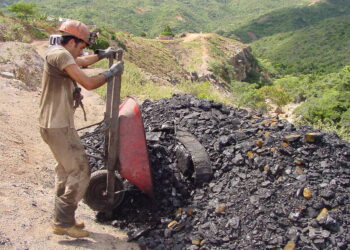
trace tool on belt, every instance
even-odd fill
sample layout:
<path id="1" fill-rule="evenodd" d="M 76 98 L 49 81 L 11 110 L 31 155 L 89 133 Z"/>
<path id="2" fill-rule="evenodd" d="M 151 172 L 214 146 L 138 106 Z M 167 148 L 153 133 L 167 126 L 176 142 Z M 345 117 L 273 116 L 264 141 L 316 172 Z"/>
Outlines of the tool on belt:
<path id="1" fill-rule="evenodd" d="M 73 95 L 73 106 L 74 110 L 80 106 L 82 108 L 84 115 L 84 120 L 87 121 L 86 114 L 82 100 L 83 100 L 83 95 L 81 93 L 81 89 L 74 80 L 73 82 L 74 86 Z"/>

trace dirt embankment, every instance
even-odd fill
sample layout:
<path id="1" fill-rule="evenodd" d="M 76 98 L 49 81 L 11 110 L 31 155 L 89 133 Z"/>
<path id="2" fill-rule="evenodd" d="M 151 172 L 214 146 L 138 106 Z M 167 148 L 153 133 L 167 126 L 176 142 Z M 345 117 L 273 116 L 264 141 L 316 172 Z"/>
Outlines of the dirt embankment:
<path id="1" fill-rule="evenodd" d="M 0 213 L 0 248 L 11 249 L 139 249 L 136 244 L 126 242 L 126 234 L 110 226 L 95 223 L 95 213 L 84 204 L 80 204 L 77 213 L 77 219 L 85 222 L 87 229 L 91 233 L 91 237 L 85 239 L 77 240 L 64 236 L 58 236 L 51 233 L 50 223 L 53 209 L 54 171 L 55 161 L 48 147 L 41 139 L 37 120 L 38 114 L 38 105 L 40 97 L 40 69 L 43 61 L 35 49 L 42 55 L 46 49 L 47 40 L 33 43 L 34 50 L 29 44 L 15 43 L 0 43 L 0 51 L 5 51 L 0 60 L 0 125 L 0 196 L 1 200 Z M 103 117 L 104 103 L 95 93 L 84 91 L 84 102 L 89 122 L 84 122 L 81 110 L 76 111 L 76 126 L 80 127 L 100 121 Z"/>

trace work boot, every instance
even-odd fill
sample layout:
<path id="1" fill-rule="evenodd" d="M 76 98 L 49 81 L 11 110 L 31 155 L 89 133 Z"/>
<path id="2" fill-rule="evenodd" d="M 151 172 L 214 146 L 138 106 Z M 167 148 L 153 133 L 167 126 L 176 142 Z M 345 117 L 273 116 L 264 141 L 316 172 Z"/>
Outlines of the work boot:
<path id="1" fill-rule="evenodd" d="M 86 228 L 85 227 L 85 225 L 83 221 L 77 222 L 76 220 L 75 227 L 76 227 L 80 229 Z"/>
<path id="2" fill-rule="evenodd" d="M 74 226 L 67 228 L 63 228 L 58 226 L 54 226 L 53 229 L 53 233 L 59 235 L 67 235 L 74 238 L 80 238 L 87 237 L 89 236 L 89 232 L 85 230 L 79 229 L 78 227 Z"/>
<path id="3" fill-rule="evenodd" d="M 77 222 L 76 220 L 75 225 L 76 227 L 80 229 L 86 228 L 85 227 L 85 223 L 82 221 Z M 52 224 L 55 226 L 56 223 L 55 220 L 52 220 Z"/>

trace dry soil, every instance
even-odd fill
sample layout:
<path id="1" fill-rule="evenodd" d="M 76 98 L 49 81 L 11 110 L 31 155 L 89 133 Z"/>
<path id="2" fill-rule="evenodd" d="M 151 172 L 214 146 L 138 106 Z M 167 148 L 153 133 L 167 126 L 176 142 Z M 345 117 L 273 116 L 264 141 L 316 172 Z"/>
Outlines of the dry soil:
<path id="1" fill-rule="evenodd" d="M 60 236 L 52 234 L 50 224 L 53 208 L 54 171 L 55 161 L 48 147 L 42 140 L 39 133 L 38 120 L 38 105 L 40 97 L 40 87 L 33 91 L 25 88 L 25 83 L 14 78 L 10 79 L 0 76 L 0 198 L 1 202 L 0 209 L 0 249 L 140 249 L 136 244 L 127 242 L 127 237 L 125 233 L 111 226 L 101 224 L 95 221 L 95 213 L 84 204 L 80 204 L 77 211 L 77 219 L 85 222 L 86 228 L 90 233 L 90 237 L 83 239 L 74 239 L 67 236 Z M 105 108 L 103 100 L 95 93 L 84 91 L 84 102 L 87 113 L 88 121 L 84 122 L 82 112 L 78 110 L 76 116 L 76 124 L 78 128 L 101 121 Z M 40 55 L 43 55 L 47 47 L 47 41 L 37 41 L 32 44 Z M 16 64 L 16 60 L 21 57 L 20 50 L 15 49 L 18 45 L 14 42 L 11 52 L 12 59 L 10 63 Z M 93 74 L 97 70 L 90 70 L 88 74 Z"/>

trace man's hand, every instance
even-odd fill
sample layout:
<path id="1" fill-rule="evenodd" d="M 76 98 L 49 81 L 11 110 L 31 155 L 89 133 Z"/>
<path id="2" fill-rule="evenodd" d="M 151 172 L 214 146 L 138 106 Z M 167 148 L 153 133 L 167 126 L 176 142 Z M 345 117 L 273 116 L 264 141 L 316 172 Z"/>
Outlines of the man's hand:
<path id="1" fill-rule="evenodd" d="M 110 69 L 103 72 L 101 73 L 106 77 L 107 81 L 109 78 L 114 76 L 120 72 L 123 72 L 124 68 L 123 64 L 125 63 L 122 61 L 120 61 L 116 63 L 111 66 Z"/>
<path id="2" fill-rule="evenodd" d="M 107 49 L 103 50 L 99 49 L 95 51 L 95 54 L 97 54 L 99 59 L 100 59 L 100 60 L 105 58 L 113 56 L 111 57 L 115 58 L 116 56 L 117 50 L 114 49 L 110 47 Z"/>

